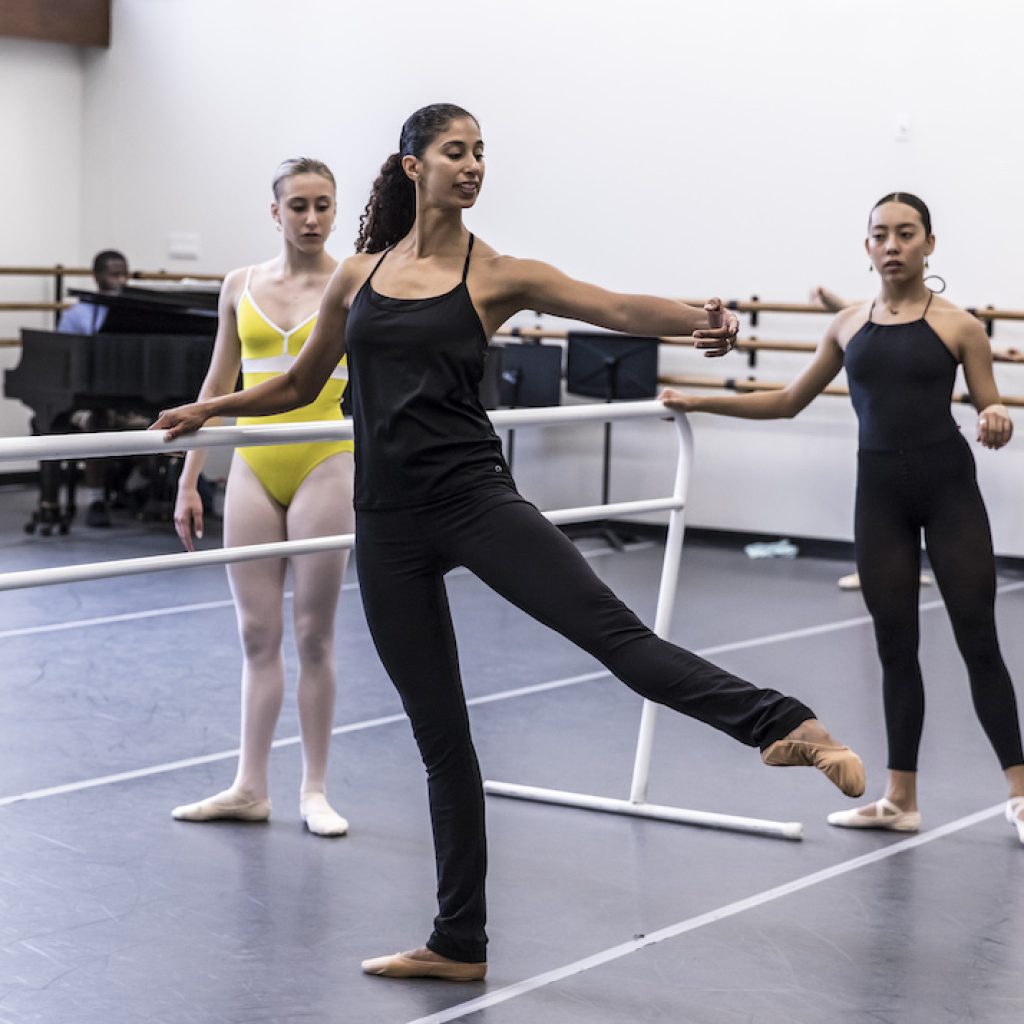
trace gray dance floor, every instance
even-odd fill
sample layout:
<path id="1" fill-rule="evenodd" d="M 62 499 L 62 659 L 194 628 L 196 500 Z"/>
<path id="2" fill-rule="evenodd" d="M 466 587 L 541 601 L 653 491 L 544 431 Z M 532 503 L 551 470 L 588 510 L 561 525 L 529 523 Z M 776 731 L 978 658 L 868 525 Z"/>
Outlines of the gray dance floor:
<path id="1" fill-rule="evenodd" d="M 1024 849 L 1002 817 L 1003 779 L 971 710 L 966 680 L 934 588 L 922 595 L 923 657 L 929 700 L 920 789 L 926 829 L 917 837 L 839 831 L 824 823 L 826 812 L 851 804 L 814 771 L 765 769 L 757 755 L 707 728 L 666 712 L 659 718 L 650 799 L 656 803 L 805 822 L 804 839 L 794 842 L 489 798 L 491 968 L 486 983 L 462 985 L 369 978 L 358 971 L 361 958 L 421 944 L 433 915 L 433 867 L 422 773 L 407 722 L 370 645 L 352 573 L 339 611 L 337 657 L 340 686 L 329 795 L 351 822 L 349 837 L 328 841 L 303 832 L 297 805 L 300 764 L 294 696 L 286 702 L 272 759 L 273 818 L 267 825 L 177 823 L 170 807 L 211 793 L 231 781 L 237 737 L 239 655 L 224 572 L 213 568 L 3 594 L 0 714 L 0 1024 L 412 1024 L 537 1024 L 655 1022 L 722 1024 L 1018 1022 L 1024 1018 Z M 879 796 L 884 764 L 878 671 L 861 598 L 834 586 L 846 563 L 818 559 L 748 561 L 741 551 L 690 543 L 685 552 L 673 637 L 741 674 L 798 695 L 867 759 L 871 794 Z M 565 641 L 534 624 L 463 573 L 448 580 L 478 747 L 486 777 L 619 797 L 627 796 L 640 701 Z M 0 491 L 0 551 L 7 570 L 175 550 L 165 527 L 122 522 L 107 535 L 77 527 L 68 538 L 28 538 L 19 529 L 31 492 Z M 652 619 L 662 549 L 652 542 L 617 553 L 583 541 L 597 571 L 647 619 Z M 1019 684 L 1024 678 L 1024 584 L 1007 572 L 998 605 L 1004 652 Z"/>

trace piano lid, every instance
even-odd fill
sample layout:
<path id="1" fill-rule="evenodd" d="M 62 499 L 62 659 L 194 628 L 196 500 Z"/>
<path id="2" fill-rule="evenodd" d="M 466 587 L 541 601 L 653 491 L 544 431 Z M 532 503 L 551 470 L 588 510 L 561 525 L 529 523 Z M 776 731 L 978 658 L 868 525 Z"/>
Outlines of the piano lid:
<path id="1" fill-rule="evenodd" d="M 129 286 L 117 294 L 105 294 L 88 290 L 70 289 L 70 293 L 85 302 L 106 307 L 108 311 L 99 333 L 108 334 L 137 334 L 212 335 L 216 333 L 218 293 L 206 288 L 196 289 L 158 290 Z"/>

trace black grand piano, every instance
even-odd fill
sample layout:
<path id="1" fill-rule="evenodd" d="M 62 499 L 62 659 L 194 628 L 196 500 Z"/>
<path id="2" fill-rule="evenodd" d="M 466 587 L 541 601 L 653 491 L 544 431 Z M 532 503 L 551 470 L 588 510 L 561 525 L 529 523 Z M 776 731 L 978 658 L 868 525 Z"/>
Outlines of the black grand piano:
<path id="1" fill-rule="evenodd" d="M 163 289 L 127 287 L 117 295 L 71 290 L 78 300 L 106 307 L 106 315 L 98 334 L 82 335 L 40 330 L 22 330 L 22 357 L 17 367 L 5 372 L 4 390 L 6 397 L 19 399 L 33 411 L 32 428 L 36 434 L 67 433 L 71 428 L 71 417 L 77 410 L 135 412 L 152 420 L 159 410 L 195 400 L 209 365 L 217 322 L 217 292 L 206 288 Z M 25 531 L 49 534 L 54 527 L 65 534 L 75 513 L 74 494 L 75 466 L 46 461 L 40 465 L 40 501 Z M 59 491 L 68 472 L 68 501 L 62 506 Z"/>

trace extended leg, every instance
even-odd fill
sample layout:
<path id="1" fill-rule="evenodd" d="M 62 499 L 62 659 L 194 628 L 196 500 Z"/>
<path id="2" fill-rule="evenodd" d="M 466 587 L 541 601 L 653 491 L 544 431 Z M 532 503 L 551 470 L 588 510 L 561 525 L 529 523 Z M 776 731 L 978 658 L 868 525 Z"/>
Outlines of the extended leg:
<path id="1" fill-rule="evenodd" d="M 575 546 L 528 502 L 516 501 L 501 504 L 463 526 L 453 538 L 460 560 L 494 590 L 532 616 L 583 648 L 639 694 L 716 727 L 746 745 L 766 747 L 814 716 L 806 706 L 775 691 L 760 689 L 693 654 L 656 636 L 595 574 Z"/>
<path id="2" fill-rule="evenodd" d="M 658 637 L 631 612 L 596 575 L 572 543 L 528 502 L 517 499 L 500 501 L 484 513 L 455 518 L 445 536 L 457 559 L 503 596 L 541 622 L 578 644 L 639 694 L 706 723 L 749 745 L 762 747 L 766 764 L 815 764 L 849 796 L 863 793 L 863 767 L 857 757 L 832 739 L 805 705 L 776 691 L 759 688 Z"/>

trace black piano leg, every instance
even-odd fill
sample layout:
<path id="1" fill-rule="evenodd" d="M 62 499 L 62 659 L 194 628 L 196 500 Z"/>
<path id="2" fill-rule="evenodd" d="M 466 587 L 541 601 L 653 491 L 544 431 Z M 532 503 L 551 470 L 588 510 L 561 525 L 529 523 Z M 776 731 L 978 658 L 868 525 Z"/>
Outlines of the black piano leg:
<path id="1" fill-rule="evenodd" d="M 75 460 L 69 460 L 66 465 L 67 466 L 65 478 L 66 488 L 66 499 L 62 514 L 61 533 L 66 534 L 77 512 L 76 493 L 79 475 L 79 463 Z"/>
<path id="2" fill-rule="evenodd" d="M 69 464 L 58 461 L 42 461 L 40 465 L 40 487 L 39 502 L 30 519 L 24 526 L 25 532 L 32 534 L 38 530 L 42 536 L 50 536 L 55 526 L 61 535 L 67 534 L 75 512 L 74 497 L 74 487 L 77 470 L 73 463 Z M 65 478 L 65 466 L 67 466 L 68 504 L 62 506 L 60 491 Z"/>

